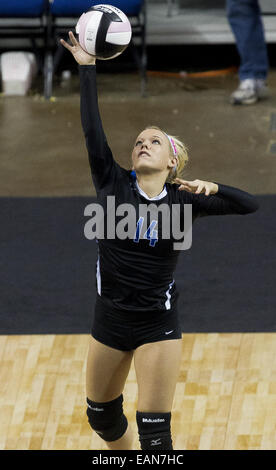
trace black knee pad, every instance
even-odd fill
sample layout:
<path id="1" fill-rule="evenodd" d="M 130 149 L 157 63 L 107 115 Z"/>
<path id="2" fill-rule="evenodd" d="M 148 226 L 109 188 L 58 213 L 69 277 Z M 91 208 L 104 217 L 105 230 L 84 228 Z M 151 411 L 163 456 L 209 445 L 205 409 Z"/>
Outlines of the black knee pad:
<path id="1" fill-rule="evenodd" d="M 123 413 L 123 396 L 122 393 L 119 397 L 109 402 L 101 403 L 93 402 L 87 398 L 87 411 L 88 421 L 91 427 L 100 437 L 106 441 L 114 441 L 120 438 L 125 433 L 128 426 L 128 422 L 127 419 Z"/>
<path id="2" fill-rule="evenodd" d="M 171 419 L 171 413 L 149 413 L 136 411 L 136 418 L 138 429 L 140 445 L 142 450 L 173 450 L 170 425 Z"/>

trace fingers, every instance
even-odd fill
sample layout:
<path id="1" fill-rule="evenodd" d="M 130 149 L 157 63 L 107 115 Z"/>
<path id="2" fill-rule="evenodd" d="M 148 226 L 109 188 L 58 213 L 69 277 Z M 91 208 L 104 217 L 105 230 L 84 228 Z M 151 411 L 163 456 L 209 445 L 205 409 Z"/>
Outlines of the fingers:
<path id="1" fill-rule="evenodd" d="M 190 192 L 192 191 L 192 188 L 189 186 L 184 184 L 180 184 L 179 188 L 177 189 L 180 190 L 186 190 Z"/>
<path id="2" fill-rule="evenodd" d="M 72 52 L 72 46 L 70 46 L 67 42 L 62 39 L 60 39 L 60 43 L 67 49 L 71 52 Z"/>
<path id="3" fill-rule="evenodd" d="M 69 38 L 72 44 L 72 47 L 69 43 L 62 39 L 60 39 L 60 43 L 67 49 L 71 52 L 73 51 L 73 47 L 77 46 L 78 44 L 78 42 L 75 37 L 72 31 L 69 31 Z"/>
<path id="4" fill-rule="evenodd" d="M 178 189 L 179 191 L 186 190 L 192 192 L 196 194 L 204 193 L 204 191 L 207 197 L 210 193 L 210 189 L 207 183 L 203 181 L 199 180 L 189 181 L 183 180 L 179 178 L 176 178 L 175 181 L 180 185 Z"/>
<path id="5" fill-rule="evenodd" d="M 181 179 L 177 177 L 176 179 L 175 177 L 175 181 L 179 182 L 180 183 L 188 183 L 188 181 Z"/>
<path id="6" fill-rule="evenodd" d="M 73 45 L 73 46 L 77 46 L 78 44 L 78 42 L 74 35 L 72 31 L 69 31 L 69 36 L 71 41 Z"/>
<path id="7" fill-rule="evenodd" d="M 198 187 L 198 184 L 195 179 L 195 181 L 187 181 L 179 178 L 175 178 L 175 181 L 181 186 L 177 189 L 181 190 L 185 189 L 189 191 L 193 191 L 194 190 Z"/>
<path id="8" fill-rule="evenodd" d="M 199 193 L 204 192 L 205 188 L 205 184 L 204 183 L 202 184 L 203 183 L 199 184 L 195 192 L 195 194 L 201 194 Z"/>
<path id="9" fill-rule="evenodd" d="M 188 186 L 195 187 L 199 181 L 200 180 L 189 181 L 178 178 L 174 178 L 176 179 L 174 180 L 180 184 L 184 184 Z"/>

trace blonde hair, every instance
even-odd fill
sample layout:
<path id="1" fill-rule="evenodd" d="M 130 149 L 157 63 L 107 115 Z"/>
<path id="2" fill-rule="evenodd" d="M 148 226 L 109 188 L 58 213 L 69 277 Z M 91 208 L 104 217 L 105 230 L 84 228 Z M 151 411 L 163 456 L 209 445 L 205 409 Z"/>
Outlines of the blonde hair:
<path id="1" fill-rule="evenodd" d="M 166 137 L 168 139 L 171 155 L 173 157 L 175 156 L 173 150 L 171 143 L 167 137 L 173 139 L 177 152 L 177 165 L 170 172 L 165 182 L 173 183 L 176 178 L 183 178 L 183 171 L 188 162 L 189 158 L 188 154 L 188 150 L 185 144 L 176 137 L 172 135 L 168 134 L 163 130 L 157 126 L 148 126 L 144 129 L 155 129 L 161 131 Z"/>

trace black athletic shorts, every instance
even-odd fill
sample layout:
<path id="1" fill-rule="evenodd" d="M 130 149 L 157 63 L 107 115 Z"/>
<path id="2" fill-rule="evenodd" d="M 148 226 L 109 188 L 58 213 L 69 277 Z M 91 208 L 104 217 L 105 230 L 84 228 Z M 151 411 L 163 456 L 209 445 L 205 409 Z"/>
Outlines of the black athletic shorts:
<path id="1" fill-rule="evenodd" d="M 100 342 L 108 346 L 119 350 L 126 351 L 133 350 L 146 343 L 175 339 L 181 339 L 182 333 L 177 309 L 164 311 L 158 311 L 152 312 L 146 311 L 133 314 L 131 311 L 124 312 L 113 310 L 105 306 L 101 299 L 97 295 L 94 318 L 91 331 L 91 335 Z"/>

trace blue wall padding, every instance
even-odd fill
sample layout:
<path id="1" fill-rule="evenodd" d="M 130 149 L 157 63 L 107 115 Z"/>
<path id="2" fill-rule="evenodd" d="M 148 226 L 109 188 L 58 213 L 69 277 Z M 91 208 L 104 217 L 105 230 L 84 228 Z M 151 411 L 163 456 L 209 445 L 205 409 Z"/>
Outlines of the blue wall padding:
<path id="1" fill-rule="evenodd" d="M 42 15 L 47 8 L 48 4 L 48 0 L 0 0 L 0 17 L 37 17 Z"/>
<path id="2" fill-rule="evenodd" d="M 140 11 L 144 0 L 112 0 L 108 1 L 83 0 L 53 0 L 50 5 L 50 10 L 54 16 L 70 17 L 71 16 L 79 16 L 90 8 L 95 5 L 104 3 L 109 4 L 115 6 L 124 12 L 128 16 L 136 16 Z"/>

